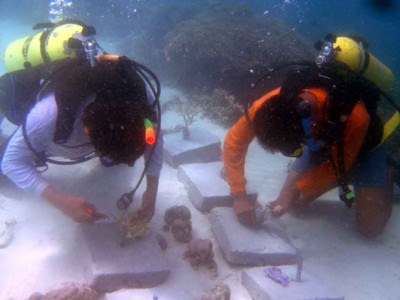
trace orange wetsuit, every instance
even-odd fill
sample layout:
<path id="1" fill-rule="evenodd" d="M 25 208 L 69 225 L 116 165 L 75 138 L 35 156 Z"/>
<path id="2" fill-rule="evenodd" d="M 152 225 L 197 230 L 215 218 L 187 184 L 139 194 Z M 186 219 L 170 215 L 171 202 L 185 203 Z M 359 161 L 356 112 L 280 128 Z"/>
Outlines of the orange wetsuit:
<path id="1" fill-rule="evenodd" d="M 232 194 L 246 191 L 246 180 L 244 174 L 245 159 L 249 145 L 255 136 L 251 123 L 246 120 L 244 115 L 237 122 L 229 131 L 225 139 L 223 154 L 224 163 L 226 171 L 226 177 Z M 344 147 L 345 167 L 348 172 L 359 153 L 364 141 L 369 126 L 370 118 L 363 102 L 359 101 L 355 106 L 347 121 L 344 132 Z M 319 165 L 303 174 L 303 175 L 296 183 L 303 196 L 313 198 L 322 194 L 335 186 L 337 182 L 334 169 L 332 165 L 328 160 Z M 317 120 L 312 121 L 316 123 L 312 130 L 316 132 L 323 130 L 321 124 L 323 119 L 324 109 L 327 105 L 326 98 L 327 94 L 324 90 L 318 89 L 305 89 L 306 92 L 312 94 L 317 100 Z M 250 119 L 253 120 L 256 112 L 264 103 L 279 93 L 280 89 L 278 88 L 266 94 L 255 102 L 248 111 Z M 336 158 L 336 144 L 332 145 L 333 157 Z"/>

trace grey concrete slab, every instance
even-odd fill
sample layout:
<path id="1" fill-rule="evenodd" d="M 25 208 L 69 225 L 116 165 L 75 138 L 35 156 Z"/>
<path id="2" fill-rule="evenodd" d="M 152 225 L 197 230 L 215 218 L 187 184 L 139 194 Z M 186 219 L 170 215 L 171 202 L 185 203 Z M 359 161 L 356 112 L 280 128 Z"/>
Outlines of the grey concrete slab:
<path id="1" fill-rule="evenodd" d="M 164 254 L 159 247 L 156 237 L 152 234 L 142 239 L 131 241 L 125 246 L 121 248 L 117 227 L 115 223 L 100 223 L 100 224 L 85 226 L 82 227 L 82 237 L 86 244 L 89 251 L 92 262 L 89 281 L 94 288 L 99 292 L 110 292 L 126 288 L 150 288 L 164 283 L 167 279 L 170 273 L 170 268 Z"/>
<path id="2" fill-rule="evenodd" d="M 190 138 L 187 140 L 183 140 L 181 132 L 164 135 L 164 160 L 175 168 L 183 164 L 218 161 L 221 161 L 221 143 L 218 137 L 205 130 L 198 128 L 190 128 Z"/>
<path id="3" fill-rule="evenodd" d="M 290 281 L 288 286 L 285 287 L 265 276 L 264 271 L 265 267 L 248 269 L 241 272 L 241 281 L 243 286 L 247 289 L 253 300 L 324 300 L 344 300 L 344 296 L 342 295 L 334 288 L 325 283 L 319 278 L 310 273 L 306 270 L 303 272 L 301 281 L 296 281 L 296 266 L 280 266 L 280 268 L 285 275 L 289 277 Z"/>
<path id="4" fill-rule="evenodd" d="M 229 184 L 220 176 L 221 169 L 223 168 L 223 162 L 211 162 L 209 163 L 190 164 L 182 165 L 178 168 L 178 177 L 181 182 L 183 182 L 187 189 L 190 200 L 201 212 L 210 212 L 213 208 L 220 207 L 232 207 L 233 199 L 230 194 Z M 249 192 L 249 197 L 255 200 L 257 199 L 257 193 Z"/>
<path id="5" fill-rule="evenodd" d="M 235 265 L 259 266 L 266 265 L 287 265 L 296 263 L 296 249 L 288 243 L 278 234 L 261 229 L 256 230 L 244 226 L 238 222 L 233 209 L 229 208 L 214 208 L 209 215 L 209 220 L 212 226 L 212 230 L 221 249 L 225 258 L 230 264 Z"/>

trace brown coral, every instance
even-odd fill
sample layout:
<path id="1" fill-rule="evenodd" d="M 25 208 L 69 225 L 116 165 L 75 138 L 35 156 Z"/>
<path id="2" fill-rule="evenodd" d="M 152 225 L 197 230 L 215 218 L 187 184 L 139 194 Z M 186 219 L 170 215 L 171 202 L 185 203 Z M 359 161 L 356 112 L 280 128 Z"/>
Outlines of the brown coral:
<path id="1" fill-rule="evenodd" d="M 203 296 L 202 296 L 201 300 L 230 300 L 231 291 L 228 285 L 223 283 L 219 283 L 221 284 L 217 284 L 210 292 Z"/>
<path id="2" fill-rule="evenodd" d="M 185 243 L 189 242 L 192 238 L 192 226 L 190 220 L 187 220 L 177 219 L 175 220 L 174 220 L 171 226 L 171 232 L 173 235 L 175 240 L 181 242 Z"/>
<path id="3" fill-rule="evenodd" d="M 98 300 L 99 298 L 97 292 L 88 286 L 84 284 L 74 283 L 67 283 L 62 287 L 58 289 L 49 292 L 44 295 L 37 293 L 33 293 L 28 300 Z"/>
<path id="4" fill-rule="evenodd" d="M 121 240 L 121 244 L 123 247 L 127 240 L 132 240 L 143 237 L 147 235 L 149 231 L 148 224 L 148 220 L 140 217 L 137 211 L 129 211 L 131 212 L 126 212 L 117 217 L 117 222 L 122 239 Z"/>
<path id="5" fill-rule="evenodd" d="M 192 97 L 193 101 L 199 104 L 202 109 L 204 116 L 216 122 L 217 123 L 226 127 L 230 127 L 232 125 L 243 115 L 244 111 L 242 106 L 239 102 L 234 96 L 229 94 L 226 90 L 220 89 L 215 89 L 212 94 L 197 94 Z"/>
<path id="6" fill-rule="evenodd" d="M 190 221 L 191 217 L 191 215 L 190 211 L 187 207 L 182 205 L 183 206 L 174 206 L 167 209 L 164 215 L 164 221 L 165 223 L 163 229 L 166 231 L 168 231 L 173 222 L 177 219 Z"/>
<path id="7" fill-rule="evenodd" d="M 193 269 L 196 270 L 202 265 L 207 266 L 212 272 L 214 276 L 217 276 L 217 267 L 216 263 L 213 258 L 214 258 L 213 246 L 212 242 L 208 239 L 193 239 L 187 244 L 183 257 L 186 259 L 188 259 Z"/>

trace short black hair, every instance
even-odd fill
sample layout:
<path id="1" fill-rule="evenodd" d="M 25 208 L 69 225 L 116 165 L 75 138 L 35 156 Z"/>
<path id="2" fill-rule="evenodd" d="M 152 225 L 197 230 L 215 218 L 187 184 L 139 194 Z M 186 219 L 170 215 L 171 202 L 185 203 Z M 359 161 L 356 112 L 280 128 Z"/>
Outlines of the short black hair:
<path id="1" fill-rule="evenodd" d="M 93 67 L 85 61 L 76 59 L 67 61 L 58 69 L 54 78 L 56 98 L 61 103 L 65 103 L 63 116 L 69 116 L 72 112 L 76 112 L 84 99 L 95 93 L 95 100 L 85 107 L 81 119 L 84 126 L 88 128 L 90 141 L 93 145 L 97 154 L 108 158 L 117 163 L 125 163 L 131 165 L 143 154 L 146 146 L 145 139 L 145 127 L 144 122 L 146 118 L 153 120 L 154 111 L 148 102 L 145 82 L 137 72 L 132 68 L 127 59 L 120 59 L 116 61 L 100 61 Z M 61 126 L 65 126 L 64 122 L 59 122 Z"/>
<path id="2" fill-rule="evenodd" d="M 146 147 L 145 138 L 145 127 L 144 120 L 147 118 L 151 120 L 153 115 L 153 111 L 147 99 L 147 93 L 144 81 L 138 74 L 122 61 L 117 63 L 109 62 L 104 62 L 95 67 L 94 71 L 90 72 L 89 84 L 91 88 L 96 94 L 95 100 L 86 107 L 83 114 L 82 119 L 84 126 L 88 128 L 90 140 L 99 156 L 107 157 L 116 163 L 125 163 L 131 165 L 144 153 Z"/>
<path id="3" fill-rule="evenodd" d="M 301 116 L 297 113 L 298 99 L 289 99 L 280 95 L 276 95 L 262 104 L 262 106 L 256 111 L 253 123 L 256 136 L 261 145 L 269 152 L 281 152 L 284 154 L 292 153 L 300 147 L 304 136 L 301 124 Z"/>
<path id="4" fill-rule="evenodd" d="M 90 140 L 99 156 L 106 157 L 117 163 L 125 163 L 131 165 L 144 153 L 146 145 L 145 140 L 145 130 L 144 119 L 147 117 L 142 109 L 137 105 L 128 100 L 123 100 L 119 99 L 110 101 L 109 99 L 97 98 L 93 102 L 86 107 L 83 114 L 82 119 L 84 126 L 88 128 Z"/>

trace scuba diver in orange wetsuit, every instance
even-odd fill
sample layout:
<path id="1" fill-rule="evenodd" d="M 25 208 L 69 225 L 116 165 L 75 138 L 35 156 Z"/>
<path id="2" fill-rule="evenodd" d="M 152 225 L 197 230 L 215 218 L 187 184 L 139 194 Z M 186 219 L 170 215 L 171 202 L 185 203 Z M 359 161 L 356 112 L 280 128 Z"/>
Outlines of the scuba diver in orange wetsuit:
<path id="1" fill-rule="evenodd" d="M 381 64 L 369 53 L 369 61 L 360 65 L 365 69 L 361 71 L 352 69 L 348 58 L 343 56 L 354 50 L 360 43 L 350 38 L 338 38 L 330 35 L 321 46 L 321 52 L 316 65 L 309 65 L 305 68 L 288 73 L 281 86 L 267 93 L 255 102 L 229 131 L 225 140 L 223 154 L 226 176 L 234 202 L 233 206 L 239 221 L 246 225 L 254 226 L 259 222 L 256 212 L 256 204 L 246 197 L 246 180 L 244 174 L 245 159 L 248 147 L 255 137 L 268 152 L 278 152 L 296 158 L 277 199 L 267 206 L 273 217 L 279 217 L 295 206 L 309 203 L 334 187 L 339 187 L 340 198 L 349 208 L 355 203 L 357 229 L 365 236 L 374 237 L 382 233 L 391 215 L 393 186 L 387 161 L 387 157 L 383 141 L 399 124 L 399 115 L 397 111 L 385 127 L 376 112 L 378 100 L 383 92 L 382 88 L 393 78 L 391 71 Z M 370 74 L 376 73 L 368 69 L 378 65 L 388 73 L 378 78 L 373 82 Z M 334 62 L 327 64 L 327 60 L 333 57 L 350 66 L 346 72 Z M 349 178 L 354 188 L 354 194 L 348 185 Z M 355 54 L 350 59 L 355 59 Z"/>

